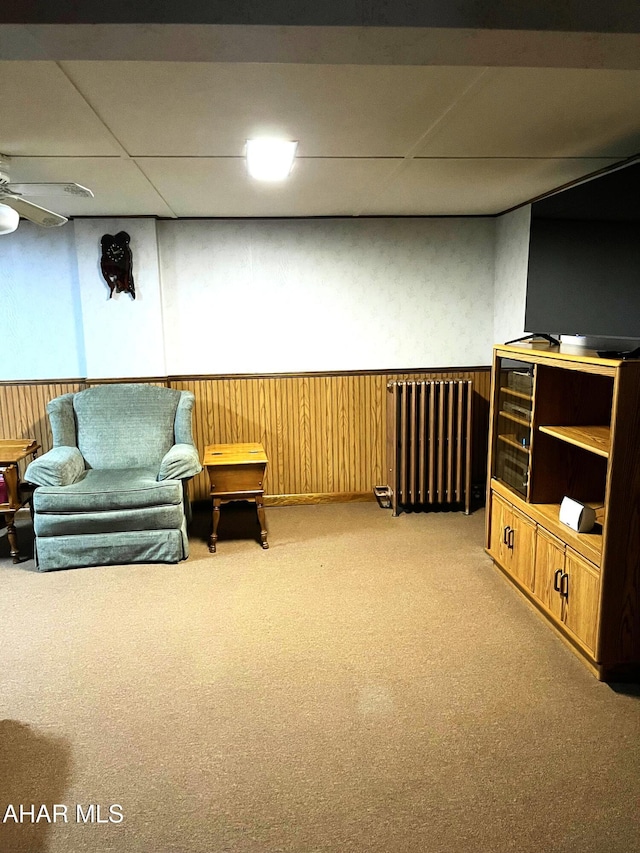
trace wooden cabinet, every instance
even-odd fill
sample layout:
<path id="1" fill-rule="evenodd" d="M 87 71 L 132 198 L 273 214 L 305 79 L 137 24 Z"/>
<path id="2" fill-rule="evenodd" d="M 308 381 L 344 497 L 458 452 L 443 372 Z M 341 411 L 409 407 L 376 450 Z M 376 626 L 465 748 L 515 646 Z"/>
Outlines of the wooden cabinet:
<path id="1" fill-rule="evenodd" d="M 597 637 L 600 581 L 600 571 L 570 549 L 560 540 L 538 525 L 537 532 L 533 592 L 539 603 L 591 654 L 595 654 Z"/>
<path id="2" fill-rule="evenodd" d="M 495 562 L 561 634 L 601 679 L 636 678 L 640 673 L 640 499 L 640 362 L 598 358 L 596 353 L 563 346 L 528 344 L 494 348 L 486 547 Z M 559 521 L 560 503 L 565 496 L 593 506 L 597 522 L 592 532 L 578 533 Z"/>
<path id="3" fill-rule="evenodd" d="M 563 601 L 563 623 L 568 630 L 594 654 L 597 646 L 600 580 L 600 574 L 597 569 L 589 564 L 571 550 L 567 548 L 564 573 L 560 580 L 561 594 Z"/>
<path id="4" fill-rule="evenodd" d="M 490 550 L 494 559 L 530 590 L 533 587 L 536 526 L 524 515 L 497 495 L 493 495 L 491 499 L 493 520 Z"/>
<path id="5" fill-rule="evenodd" d="M 563 601 L 561 594 L 560 580 L 565 566 L 565 545 L 542 528 L 538 528 L 536 540 L 535 568 L 533 592 L 538 600 L 547 611 L 559 621 L 562 619 Z"/>

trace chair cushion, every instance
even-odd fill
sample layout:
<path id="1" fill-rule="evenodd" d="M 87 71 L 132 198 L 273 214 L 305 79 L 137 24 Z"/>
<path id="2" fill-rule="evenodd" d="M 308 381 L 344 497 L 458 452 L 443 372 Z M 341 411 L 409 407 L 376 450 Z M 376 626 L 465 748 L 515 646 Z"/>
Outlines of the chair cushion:
<path id="1" fill-rule="evenodd" d="M 49 512 L 56 513 L 86 513 L 104 511 L 132 509 L 170 505 L 182 505 L 182 484 L 176 480 L 156 481 L 156 472 L 151 467 L 142 469 L 124 469 L 88 470 L 80 481 L 67 486 L 41 486 L 35 490 L 33 499 L 35 513 Z"/>
<path id="2" fill-rule="evenodd" d="M 108 534 L 132 531 L 142 531 L 180 529 L 184 518 L 182 507 L 178 505 L 165 505 L 161 506 L 132 509 L 76 513 L 37 512 L 34 516 L 34 529 L 37 537 L 60 536 L 77 536 L 91 534 Z"/>

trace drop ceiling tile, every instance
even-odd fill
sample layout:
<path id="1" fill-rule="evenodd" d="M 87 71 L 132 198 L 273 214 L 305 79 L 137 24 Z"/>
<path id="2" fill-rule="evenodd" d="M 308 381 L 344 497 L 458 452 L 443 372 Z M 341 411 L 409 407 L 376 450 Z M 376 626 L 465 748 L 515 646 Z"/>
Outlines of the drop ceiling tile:
<path id="1" fill-rule="evenodd" d="M 120 151 L 105 127 L 55 62 L 2 61 L 0 65 L 0 90 L 2 94 L 0 109 L 0 152 L 9 155 L 38 156 L 86 156 L 113 155 Z"/>
<path id="2" fill-rule="evenodd" d="M 415 159 L 404 164 L 388 182 L 364 201 L 361 211 L 361 215 L 483 215 L 499 213 L 617 161 L 610 159 L 585 160 L 458 159 Z"/>
<path id="3" fill-rule="evenodd" d="M 462 67 L 284 64 L 173 62 L 63 62 L 62 66 L 131 156 L 241 156 L 246 138 L 271 133 L 300 141 L 300 156 L 404 156 L 438 117 L 442 115 L 480 73 L 482 69 Z"/>
<path id="4" fill-rule="evenodd" d="M 73 181 L 89 188 L 94 192 L 94 198 L 80 198 L 66 195 L 42 198 L 28 195 L 28 200 L 67 216 L 108 216 L 145 215 L 172 216 L 171 210 L 133 161 L 116 157 L 106 158 L 16 158 L 11 161 L 11 177 L 16 182 L 28 182 Z"/>
<path id="5" fill-rule="evenodd" d="M 140 158 L 137 162 L 179 217 L 217 217 L 310 216 L 355 215 L 362 203 L 363 194 L 387 179 L 397 161 L 366 159 L 298 159 L 289 178 L 282 183 L 267 183 L 255 181 L 248 176 L 244 158 L 190 159 L 156 158 Z"/>
<path id="6" fill-rule="evenodd" d="M 623 158 L 640 150 L 640 72 L 584 69 L 504 68 L 488 70 L 430 133 L 422 146 L 414 151 L 417 156 L 470 157 L 581 157 L 597 156 Z"/>

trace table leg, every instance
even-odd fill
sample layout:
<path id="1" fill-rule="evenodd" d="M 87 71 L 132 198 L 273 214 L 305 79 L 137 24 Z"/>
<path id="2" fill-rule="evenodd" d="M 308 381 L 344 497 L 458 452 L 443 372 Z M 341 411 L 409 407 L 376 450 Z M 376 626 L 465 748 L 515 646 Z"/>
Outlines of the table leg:
<path id="1" fill-rule="evenodd" d="M 5 513 L 5 520 L 7 527 L 7 532 L 10 548 L 10 552 L 14 565 L 20 562 L 18 545 L 16 529 L 14 524 L 15 512 L 10 511 Z"/>
<path id="2" fill-rule="evenodd" d="M 258 517 L 261 528 L 261 540 L 263 549 L 268 549 L 266 524 L 263 500 L 263 497 L 256 497 L 256 504 Z"/>
<path id="3" fill-rule="evenodd" d="M 221 500 L 214 497 L 213 501 L 212 524 L 212 533 L 209 542 L 209 550 L 212 554 L 216 552 L 217 533 L 220 515 L 220 508 Z"/>

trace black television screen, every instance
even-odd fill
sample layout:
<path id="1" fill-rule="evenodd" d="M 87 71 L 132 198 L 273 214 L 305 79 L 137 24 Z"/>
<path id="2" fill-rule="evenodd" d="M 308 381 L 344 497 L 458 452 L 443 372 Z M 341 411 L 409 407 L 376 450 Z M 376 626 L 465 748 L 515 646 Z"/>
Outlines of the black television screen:
<path id="1" fill-rule="evenodd" d="M 605 337 L 640 338 L 640 223 L 590 221 L 533 219 L 531 223 L 525 325 L 526 331 Z"/>
<path id="2" fill-rule="evenodd" d="M 552 333 L 604 338 L 640 338 L 640 164 L 636 163 L 605 174 L 536 202 L 532 206 L 525 320 L 525 330 L 532 333 Z"/>

